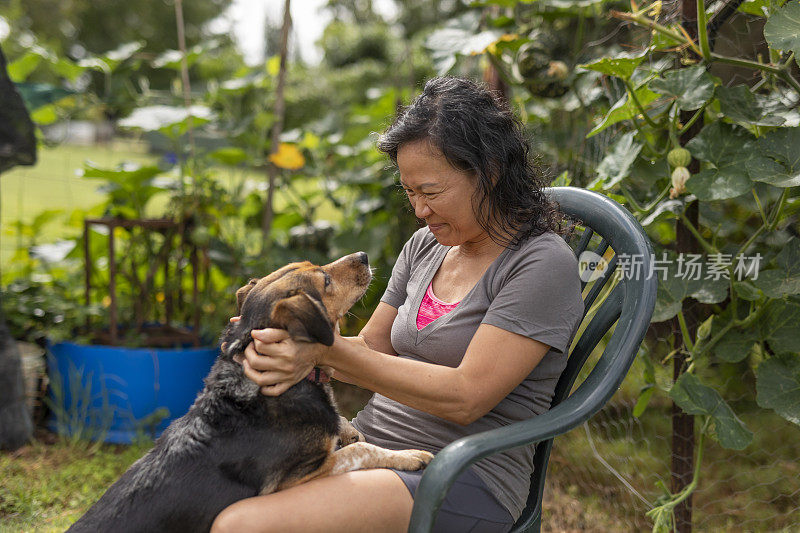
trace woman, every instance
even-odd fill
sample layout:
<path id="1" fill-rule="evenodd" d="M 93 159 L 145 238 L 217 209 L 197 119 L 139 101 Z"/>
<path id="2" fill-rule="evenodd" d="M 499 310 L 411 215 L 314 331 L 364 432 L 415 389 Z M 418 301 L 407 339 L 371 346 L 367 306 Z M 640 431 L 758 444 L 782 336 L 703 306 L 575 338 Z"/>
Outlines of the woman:
<path id="1" fill-rule="evenodd" d="M 398 168 L 400 181 L 417 216 L 426 223 L 403 247 L 382 300 L 357 338 L 343 338 L 337 334 L 333 346 L 294 343 L 283 330 L 255 330 L 243 364 L 247 376 L 262 387 L 262 393 L 276 396 L 306 377 L 316 364 L 334 368 L 336 378 L 376 392 L 352 423 L 370 442 L 393 449 L 414 448 L 436 452 L 457 438 L 532 417 L 547 410 L 558 378 L 566 363 L 566 351 L 581 319 L 583 310 L 577 262 L 569 246 L 557 234 L 561 218 L 555 206 L 541 193 L 521 125 L 504 102 L 469 80 L 448 77 L 433 79 L 379 139 L 378 146 Z M 220 513 L 214 531 L 406 531 L 410 518 L 414 493 L 422 473 L 374 469 L 318 479 L 278 493 L 242 500 Z M 534 449 L 527 447 L 492 456 L 477 463 L 457 480 L 435 522 L 438 531 L 507 531 L 525 508 Z"/>

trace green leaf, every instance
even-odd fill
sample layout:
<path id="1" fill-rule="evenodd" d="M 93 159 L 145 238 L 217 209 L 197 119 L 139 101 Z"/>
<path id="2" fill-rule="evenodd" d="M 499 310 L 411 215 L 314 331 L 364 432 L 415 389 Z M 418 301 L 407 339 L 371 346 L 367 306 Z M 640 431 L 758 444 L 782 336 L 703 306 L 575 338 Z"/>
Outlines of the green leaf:
<path id="1" fill-rule="evenodd" d="M 753 187 L 745 166 L 748 160 L 757 157 L 752 137 L 742 128 L 718 122 L 714 122 L 706 127 L 686 145 L 695 158 L 709 163 L 708 168 L 689 178 L 686 183 L 686 188 L 701 200 L 709 201 L 733 198 L 748 192 Z"/>
<path id="2" fill-rule="evenodd" d="M 746 175 L 729 168 L 723 170 L 713 168 L 704 170 L 690 178 L 686 183 L 687 189 L 701 200 L 706 201 L 722 200 L 736 197 L 745 193 L 750 190 L 751 184 Z"/>
<path id="3" fill-rule="evenodd" d="M 74 83 L 87 69 L 67 59 L 58 58 L 52 65 L 52 69 L 56 74 L 69 80 Z"/>
<path id="4" fill-rule="evenodd" d="M 124 62 L 131 57 L 145 46 L 144 42 L 135 41 L 120 45 L 118 48 L 107 52 L 104 55 L 88 57 L 78 62 L 78 65 L 84 68 L 88 68 L 97 69 L 107 73 L 113 72 Z"/>
<path id="5" fill-rule="evenodd" d="M 162 172 L 157 166 L 144 166 L 133 163 L 123 163 L 116 169 L 105 169 L 97 166 L 88 161 L 84 166 L 82 173 L 82 177 L 87 178 L 93 178 L 106 180 L 112 183 L 133 188 L 143 186 Z"/>
<path id="6" fill-rule="evenodd" d="M 775 129 L 757 140 L 756 148 L 759 155 L 746 162 L 746 168 L 751 180 L 760 181 L 779 187 L 792 187 L 800 184 L 800 144 L 800 127 Z"/>
<path id="7" fill-rule="evenodd" d="M 63 88 L 41 83 L 18 83 L 17 88 L 24 101 L 27 108 L 32 111 L 49 104 L 53 104 L 75 93 L 74 92 Z"/>
<path id="8" fill-rule="evenodd" d="M 300 213 L 294 212 L 284 212 L 276 215 L 273 221 L 273 228 L 283 230 L 288 230 L 292 228 L 303 224 L 305 221 Z M 256 212 L 259 212 L 258 208 L 264 207 L 259 204 L 256 205 Z"/>
<path id="9" fill-rule="evenodd" d="M 656 208 L 644 219 L 641 222 L 642 226 L 646 227 L 656 222 L 678 218 L 684 207 L 683 201 L 675 199 L 660 202 Z"/>
<path id="10" fill-rule="evenodd" d="M 646 350 L 640 350 L 637 356 L 644 364 L 643 376 L 645 383 L 640 392 L 640 395 L 633 410 L 633 415 L 638 418 L 643 414 L 656 389 L 655 369 L 649 354 Z"/>
<path id="11" fill-rule="evenodd" d="M 800 239 L 792 237 L 782 248 L 774 260 L 779 268 L 761 271 L 756 279 L 752 280 L 753 284 L 760 289 L 770 298 L 782 298 L 788 295 L 800 294 Z"/>
<path id="12" fill-rule="evenodd" d="M 748 301 L 755 301 L 759 299 L 761 295 L 761 293 L 757 287 L 755 287 L 751 281 L 733 281 L 733 287 L 735 292 L 738 297 Z"/>
<path id="13" fill-rule="evenodd" d="M 704 384 L 694 374 L 684 373 L 674 384 L 669 394 L 675 403 L 687 414 L 710 416 L 714 424 L 714 434 L 721 445 L 728 449 L 741 450 L 748 446 L 753 438 L 753 434 L 738 418 L 716 390 Z"/>
<path id="14" fill-rule="evenodd" d="M 725 362 L 734 363 L 744 360 L 750 353 L 754 344 L 759 341 L 757 333 L 752 330 L 746 330 L 744 331 L 733 328 L 711 349 L 717 358 Z"/>
<path id="15" fill-rule="evenodd" d="M 739 6 L 738 10 L 744 13 L 756 16 L 766 17 L 768 14 L 771 0 L 747 0 Z"/>
<path id="16" fill-rule="evenodd" d="M 771 409 L 787 420 L 800 426 L 800 354 L 792 353 L 786 353 L 774 356 L 761 362 L 756 371 L 757 404 L 761 407 Z"/>
<path id="17" fill-rule="evenodd" d="M 427 38 L 425 45 L 432 53 L 434 65 L 439 73 L 443 74 L 451 69 L 455 64 L 457 55 L 473 55 L 482 54 L 487 47 L 502 37 L 503 33 L 496 30 L 488 30 L 476 33 L 466 21 L 458 27 L 447 27 L 435 31 Z"/>
<path id="18" fill-rule="evenodd" d="M 165 68 L 179 71 L 181 68 L 183 53 L 179 50 L 166 50 L 153 60 L 152 65 L 155 68 Z M 196 61 L 199 56 L 199 53 L 192 53 L 187 51 L 187 67 L 190 67 Z"/>
<path id="19" fill-rule="evenodd" d="M 550 187 L 558 187 L 569 186 L 572 181 L 568 170 L 565 170 L 551 182 Z"/>
<path id="20" fill-rule="evenodd" d="M 208 156 L 226 165 L 233 166 L 238 165 L 247 160 L 247 155 L 245 151 L 240 148 L 234 147 L 224 147 L 213 151 L 208 154 Z"/>
<path id="21" fill-rule="evenodd" d="M 585 69 L 592 70 L 608 75 L 619 77 L 625 79 L 629 79 L 638 66 L 646 56 L 647 49 L 637 54 L 622 54 L 615 57 L 605 57 L 590 63 L 578 65 L 580 67 Z"/>
<path id="22" fill-rule="evenodd" d="M 641 393 L 635 405 L 632 413 L 634 417 L 639 418 L 644 412 L 649 402 L 655 391 L 655 387 L 651 385 L 644 388 Z"/>
<path id="23" fill-rule="evenodd" d="M 153 60 L 152 64 L 154 68 L 165 68 L 178 71 L 183 67 L 181 66 L 183 54 L 180 50 L 166 50 Z M 187 50 L 186 57 L 187 66 L 190 67 L 194 65 L 199 58 L 208 52 L 218 47 L 220 42 L 218 39 L 210 39 L 194 46 Z"/>
<path id="24" fill-rule="evenodd" d="M 280 58 L 279 54 L 274 56 L 270 57 L 266 64 L 266 71 L 269 76 L 274 77 L 278 77 L 280 70 Z"/>
<path id="25" fill-rule="evenodd" d="M 769 269 L 760 272 L 758 278 L 753 280 L 753 284 L 764 292 L 765 295 L 771 298 L 782 298 L 788 295 L 796 294 L 800 294 L 800 274 L 789 274 L 786 270 L 778 269 Z"/>
<path id="26" fill-rule="evenodd" d="M 798 335 L 798 325 L 800 321 L 800 303 L 792 301 L 779 301 L 772 303 L 760 321 L 761 331 L 760 330 L 761 339 L 769 343 L 771 349 L 775 352 L 800 352 L 800 335 Z"/>
<path id="27" fill-rule="evenodd" d="M 652 31 L 652 43 L 651 45 L 654 50 L 662 50 L 680 47 L 684 42 L 661 33 L 657 31 Z M 680 31 L 677 24 L 666 25 L 671 30 L 676 33 L 680 33 Z"/>
<path id="28" fill-rule="evenodd" d="M 713 77 L 707 73 L 704 66 L 699 65 L 690 67 L 665 72 L 663 79 L 657 78 L 650 82 L 649 88 L 658 93 L 676 99 L 678 106 L 684 110 L 695 110 L 701 107 L 714 96 L 715 83 Z"/>
<path id="29" fill-rule="evenodd" d="M 615 103 L 601 122 L 587 134 L 587 138 L 591 137 L 602 131 L 612 125 L 624 120 L 630 119 L 640 114 L 639 109 L 627 94 L 616 103 Z M 643 86 L 633 91 L 642 106 L 646 109 L 649 104 L 658 99 L 660 95 L 652 91 L 647 86 Z"/>
<path id="30" fill-rule="evenodd" d="M 687 294 L 699 302 L 706 304 L 712 304 L 724 301 L 728 295 L 729 281 L 722 277 L 715 279 L 705 279 L 689 280 L 687 290 Z"/>
<path id="31" fill-rule="evenodd" d="M 119 121 L 119 126 L 126 128 L 141 129 L 147 131 L 160 131 L 173 138 L 175 132 L 179 135 L 187 130 L 189 120 L 196 127 L 210 121 L 214 117 L 212 112 L 207 106 L 194 105 L 187 109 L 183 107 L 156 105 L 137 108 L 130 116 Z"/>
<path id="32" fill-rule="evenodd" d="M 634 142 L 635 132 L 630 132 L 625 134 L 612 146 L 607 155 L 599 164 L 596 171 L 598 176 L 588 187 L 595 191 L 597 186 L 602 190 L 608 190 L 628 176 L 632 165 L 637 158 L 642 149 L 643 143 Z"/>
<path id="33" fill-rule="evenodd" d="M 764 27 L 764 36 L 770 47 L 779 50 L 790 50 L 800 55 L 800 2 L 796 1 L 792 1 L 786 3 L 782 8 L 771 14 Z"/>
<path id="34" fill-rule="evenodd" d="M 59 119 L 57 106 L 53 104 L 48 104 L 37 109 L 31 113 L 31 120 L 41 126 L 52 124 Z"/>
<path id="35" fill-rule="evenodd" d="M 756 157 L 746 162 L 746 170 L 752 181 L 760 181 L 778 187 L 791 187 L 797 185 L 800 180 L 800 174 L 795 175 L 787 170 L 785 166 L 778 162 L 766 157 Z"/>
<path id="36" fill-rule="evenodd" d="M 781 250 L 775 258 L 776 264 L 785 270 L 790 274 L 800 274 L 800 239 L 793 237 L 783 245 Z"/>
<path id="37" fill-rule="evenodd" d="M 645 190 L 651 190 L 655 187 L 657 183 L 661 182 L 665 185 L 670 180 L 671 170 L 665 158 L 660 158 L 654 161 L 647 160 L 646 158 L 638 158 L 634 163 L 627 181 L 638 188 Z"/>
<path id="38" fill-rule="evenodd" d="M 7 71 L 11 80 L 16 83 L 23 82 L 36 68 L 40 63 L 43 56 L 35 51 L 28 51 L 26 54 L 11 62 L 7 66 Z"/>
<path id="39" fill-rule="evenodd" d="M 720 103 L 722 113 L 732 120 L 736 122 L 761 126 L 779 126 L 785 122 L 785 118 L 780 116 L 770 114 L 768 110 L 769 103 L 765 98 L 755 96 L 746 85 L 739 85 L 732 87 L 717 87 L 716 96 Z"/>
<path id="40" fill-rule="evenodd" d="M 658 278 L 657 295 L 655 309 L 650 322 L 660 322 L 668 320 L 674 317 L 681 309 L 683 299 L 687 296 L 688 284 L 688 280 L 680 276 L 675 275 L 677 266 L 672 266 L 676 263 L 673 261 L 668 264 L 668 271 L 665 279 Z"/>

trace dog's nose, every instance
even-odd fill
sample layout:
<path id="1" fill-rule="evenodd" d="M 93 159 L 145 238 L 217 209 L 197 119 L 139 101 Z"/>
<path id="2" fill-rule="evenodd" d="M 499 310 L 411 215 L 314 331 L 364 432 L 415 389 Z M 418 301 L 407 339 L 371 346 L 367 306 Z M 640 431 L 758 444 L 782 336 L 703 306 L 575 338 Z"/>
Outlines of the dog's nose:
<path id="1" fill-rule="evenodd" d="M 362 264 L 367 265 L 369 264 L 368 257 L 368 255 L 364 252 L 358 252 L 358 256 Z"/>

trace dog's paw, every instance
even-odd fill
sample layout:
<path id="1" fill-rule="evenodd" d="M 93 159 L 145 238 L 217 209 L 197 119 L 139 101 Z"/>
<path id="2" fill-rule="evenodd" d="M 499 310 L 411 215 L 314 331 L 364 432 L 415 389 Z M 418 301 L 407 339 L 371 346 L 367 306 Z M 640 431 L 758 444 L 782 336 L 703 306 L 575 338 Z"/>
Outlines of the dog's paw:
<path id="1" fill-rule="evenodd" d="M 365 437 L 359 432 L 353 428 L 349 428 L 353 431 L 339 433 L 339 443 L 342 447 L 350 445 L 359 442 L 365 442 Z"/>
<path id="2" fill-rule="evenodd" d="M 340 416 L 341 423 L 339 435 L 339 446 L 342 447 L 358 442 L 365 442 L 365 437 L 344 417 Z"/>
<path id="3" fill-rule="evenodd" d="M 411 471 L 420 470 L 430 463 L 434 456 L 432 453 L 421 450 L 409 449 L 411 450 L 403 450 L 396 452 L 395 458 L 396 464 L 392 467 L 402 470 Z"/>

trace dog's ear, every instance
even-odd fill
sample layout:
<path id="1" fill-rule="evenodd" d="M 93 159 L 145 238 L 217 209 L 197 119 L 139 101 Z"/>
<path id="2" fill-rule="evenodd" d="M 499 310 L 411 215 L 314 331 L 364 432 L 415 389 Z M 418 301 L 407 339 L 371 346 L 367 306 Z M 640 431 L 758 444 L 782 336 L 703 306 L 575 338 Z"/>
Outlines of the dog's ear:
<path id="1" fill-rule="evenodd" d="M 254 278 L 249 281 L 247 285 L 243 286 L 236 291 L 237 305 L 237 315 L 240 315 L 243 304 L 246 297 L 255 285 L 257 284 L 258 280 L 257 278 Z"/>
<path id="2" fill-rule="evenodd" d="M 333 345 L 334 337 L 333 325 L 327 315 L 327 311 L 320 300 L 302 291 L 280 300 L 274 305 L 270 319 L 270 327 L 286 329 L 294 339 L 310 342 L 317 342 L 329 346 Z"/>

